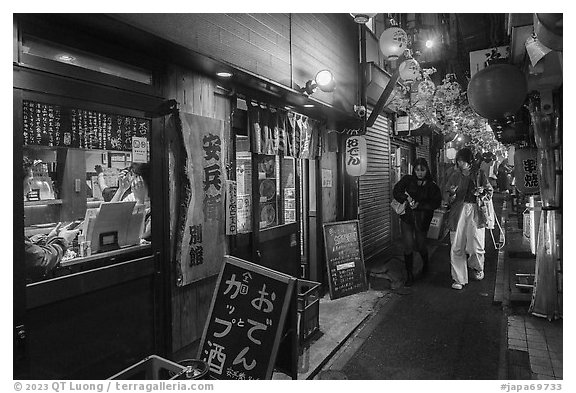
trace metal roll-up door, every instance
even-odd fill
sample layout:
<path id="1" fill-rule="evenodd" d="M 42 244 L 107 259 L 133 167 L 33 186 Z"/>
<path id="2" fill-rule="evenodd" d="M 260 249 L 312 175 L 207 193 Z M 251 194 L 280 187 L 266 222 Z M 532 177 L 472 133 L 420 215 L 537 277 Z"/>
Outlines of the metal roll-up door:
<path id="1" fill-rule="evenodd" d="M 367 171 L 359 180 L 359 217 L 364 256 L 366 262 L 391 244 L 391 221 L 390 202 L 391 198 L 390 175 L 390 121 L 386 116 L 380 115 L 372 127 L 367 128 L 366 139 L 368 160 Z"/>

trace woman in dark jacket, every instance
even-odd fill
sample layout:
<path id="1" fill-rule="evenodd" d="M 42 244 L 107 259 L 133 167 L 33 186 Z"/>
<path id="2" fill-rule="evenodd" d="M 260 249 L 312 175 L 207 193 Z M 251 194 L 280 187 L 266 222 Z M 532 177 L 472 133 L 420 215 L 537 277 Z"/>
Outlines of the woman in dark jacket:
<path id="1" fill-rule="evenodd" d="M 394 187 L 393 191 L 393 195 L 396 200 L 401 203 L 408 201 L 405 213 L 400 216 L 402 237 L 404 246 L 404 253 L 405 265 L 407 272 L 407 277 L 406 286 L 411 286 L 414 280 L 413 273 L 413 251 L 420 252 L 423 262 L 422 274 L 427 272 L 429 261 L 426 242 L 427 234 L 433 215 L 434 210 L 440 206 L 442 198 L 440 189 L 432 179 L 427 161 L 423 158 L 417 158 L 414 163 L 412 174 L 404 176 Z"/>

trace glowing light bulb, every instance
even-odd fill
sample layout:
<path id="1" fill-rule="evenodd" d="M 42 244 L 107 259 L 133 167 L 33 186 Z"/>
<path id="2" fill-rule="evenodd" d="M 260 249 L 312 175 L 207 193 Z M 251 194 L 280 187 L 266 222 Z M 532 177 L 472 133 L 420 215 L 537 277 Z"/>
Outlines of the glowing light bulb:
<path id="1" fill-rule="evenodd" d="M 432 40 L 427 40 L 425 44 L 426 47 L 428 48 L 432 48 L 434 45 L 434 41 Z"/>

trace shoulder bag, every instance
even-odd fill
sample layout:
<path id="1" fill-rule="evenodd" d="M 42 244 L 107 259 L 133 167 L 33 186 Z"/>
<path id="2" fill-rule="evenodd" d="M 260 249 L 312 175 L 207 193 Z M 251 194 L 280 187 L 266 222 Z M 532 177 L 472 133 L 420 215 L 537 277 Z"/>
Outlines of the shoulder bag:
<path id="1" fill-rule="evenodd" d="M 393 210 L 399 215 L 401 215 L 405 214 L 405 212 L 407 201 L 401 203 L 395 199 L 393 199 L 390 204 Z"/>

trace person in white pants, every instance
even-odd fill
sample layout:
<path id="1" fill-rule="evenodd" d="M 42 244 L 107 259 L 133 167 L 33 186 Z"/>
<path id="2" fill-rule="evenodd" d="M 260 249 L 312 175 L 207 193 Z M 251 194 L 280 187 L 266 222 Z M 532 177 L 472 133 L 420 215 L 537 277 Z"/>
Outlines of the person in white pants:
<path id="1" fill-rule="evenodd" d="M 459 290 L 468 283 L 468 267 L 474 270 L 474 278 L 481 281 L 484 277 L 485 231 L 486 223 L 480 220 L 477 196 L 483 197 L 487 196 L 491 198 L 493 191 L 488 179 L 484 172 L 473 168 L 473 152 L 467 148 L 463 148 L 456 155 L 457 168 L 446 181 L 445 190 L 450 207 L 448 222 L 450 231 L 451 245 L 450 257 L 451 261 L 451 273 L 453 281 L 452 288 Z"/>

